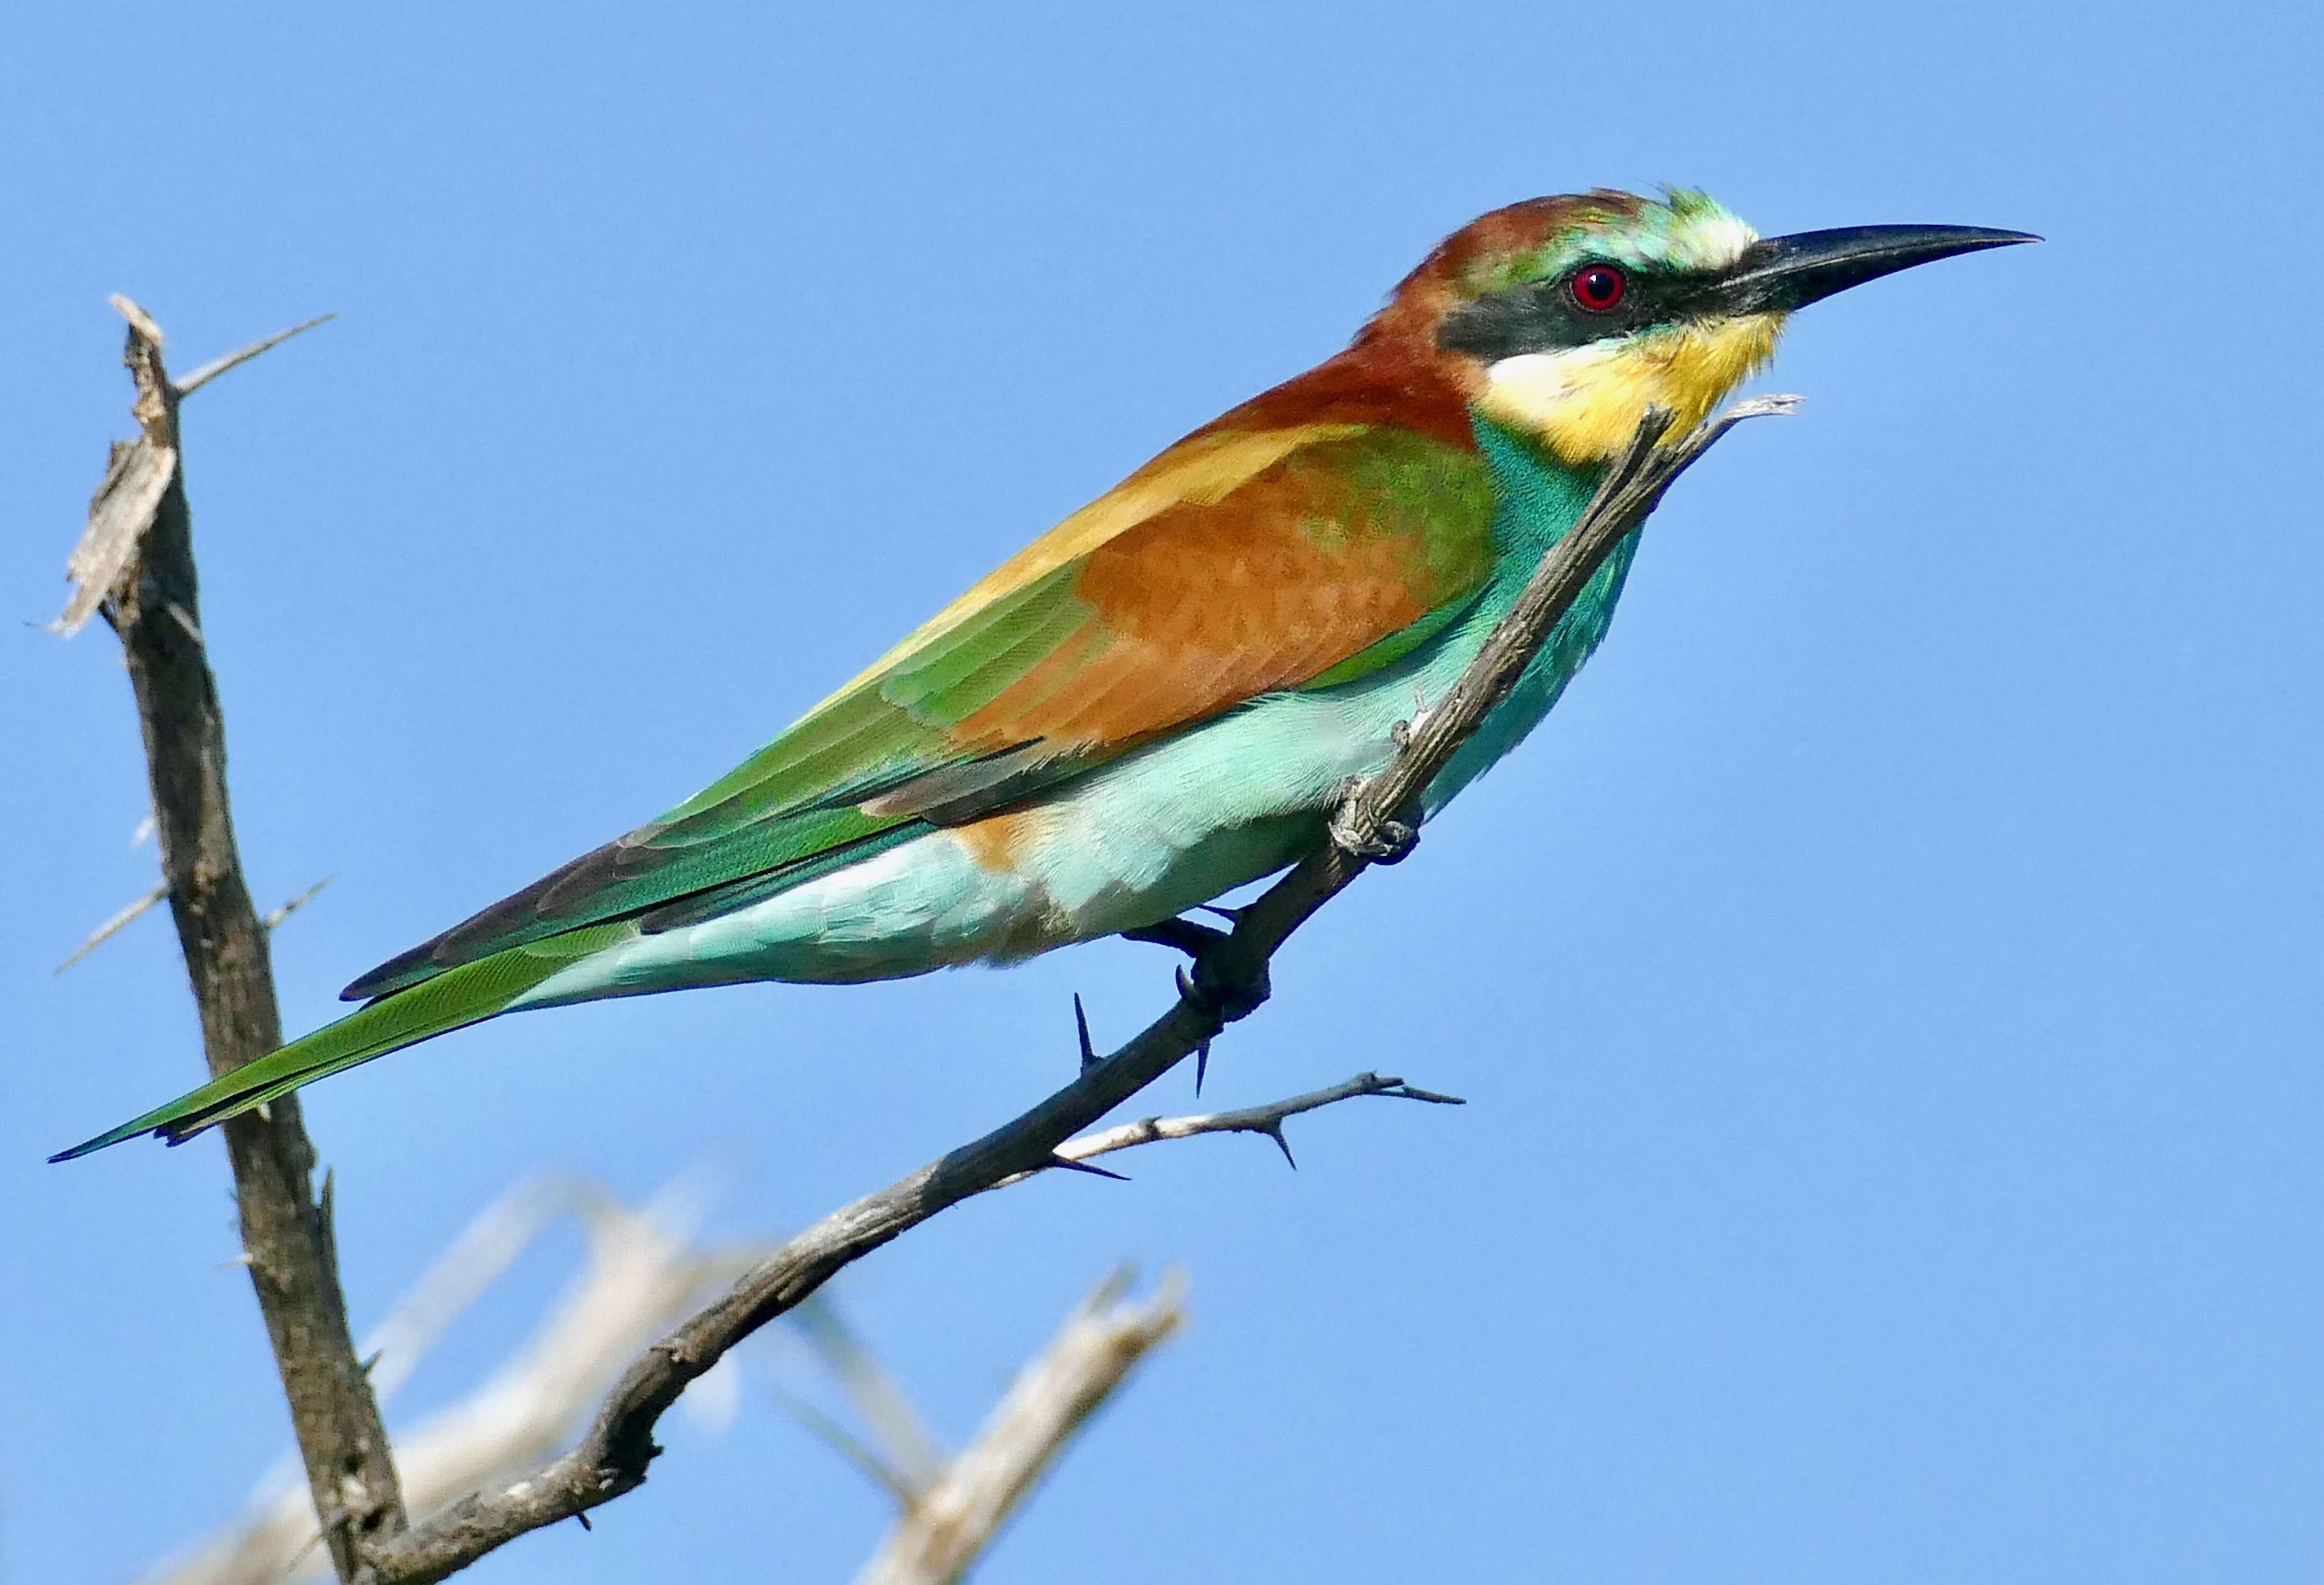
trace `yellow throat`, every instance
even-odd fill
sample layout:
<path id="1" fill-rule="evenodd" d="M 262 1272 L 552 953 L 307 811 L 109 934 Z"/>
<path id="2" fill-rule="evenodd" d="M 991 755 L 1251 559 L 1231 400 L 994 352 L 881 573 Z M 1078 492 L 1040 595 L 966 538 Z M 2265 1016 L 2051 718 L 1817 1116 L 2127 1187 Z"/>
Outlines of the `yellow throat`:
<path id="1" fill-rule="evenodd" d="M 1554 352 L 1521 354 L 1489 364 L 1478 405 L 1499 423 L 1539 439 L 1563 461 L 1578 466 L 1609 459 L 1628 443 L 1648 405 L 1662 405 L 1674 412 L 1674 436 L 1701 421 L 1737 385 L 1770 359 L 1787 316 L 1769 312 L 1657 327 L 1629 337 Z"/>

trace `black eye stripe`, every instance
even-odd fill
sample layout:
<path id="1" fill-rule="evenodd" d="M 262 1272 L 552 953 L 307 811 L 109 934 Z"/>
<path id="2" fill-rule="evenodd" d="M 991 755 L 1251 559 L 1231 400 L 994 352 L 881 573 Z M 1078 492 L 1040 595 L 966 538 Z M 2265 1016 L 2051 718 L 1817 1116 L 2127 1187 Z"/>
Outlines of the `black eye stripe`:
<path id="1" fill-rule="evenodd" d="M 1714 309 L 1718 278 L 1705 273 L 1671 274 L 1651 272 L 1600 260 L 1586 260 L 1551 279 L 1514 287 L 1471 300 L 1449 312 L 1437 330 L 1436 343 L 1444 351 L 1471 355 L 1488 362 L 1528 353 L 1561 351 L 1628 336 L 1655 324 L 1675 322 Z M 1580 300 L 1581 274 L 1600 266 L 1618 272 L 1624 282 L 1616 300 L 1605 309 L 1592 309 Z"/>

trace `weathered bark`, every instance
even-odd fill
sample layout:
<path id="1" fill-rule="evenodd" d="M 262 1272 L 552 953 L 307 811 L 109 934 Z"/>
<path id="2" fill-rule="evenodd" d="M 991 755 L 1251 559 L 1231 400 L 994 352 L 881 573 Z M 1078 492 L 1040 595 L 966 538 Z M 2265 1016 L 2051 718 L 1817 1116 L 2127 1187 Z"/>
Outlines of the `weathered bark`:
<path id="1" fill-rule="evenodd" d="M 282 1038 L 266 929 L 255 911 L 240 864 L 227 795 L 225 736 L 215 678 L 206 659 L 179 428 L 179 396 L 162 365 L 160 332 L 134 305 L 117 301 L 130 323 L 125 360 L 134 380 L 141 439 L 118 451 L 91 514 L 96 522 L 122 478 L 136 480 L 167 470 L 147 523 L 130 522 L 126 553 L 85 580 L 75 604 L 94 589 L 124 648 L 145 749 L 164 882 L 197 1007 L 209 1074 L 217 1077 L 277 1049 Z M 405 1522 L 387 1437 L 351 1338 L 336 1262 L 328 1178 L 318 1199 L 312 1187 L 316 1156 L 293 1097 L 226 1124 L 226 1144 L 235 1183 L 244 1256 L 268 1332 L 320 1522 L 340 1579 L 355 1579 L 366 1541 L 401 1532 Z"/>

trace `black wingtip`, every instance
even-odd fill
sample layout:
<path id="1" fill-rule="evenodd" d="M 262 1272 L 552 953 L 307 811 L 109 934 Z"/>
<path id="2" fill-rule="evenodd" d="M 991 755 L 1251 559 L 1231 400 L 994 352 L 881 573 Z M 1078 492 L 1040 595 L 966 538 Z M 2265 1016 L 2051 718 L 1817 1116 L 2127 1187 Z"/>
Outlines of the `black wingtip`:
<path id="1" fill-rule="evenodd" d="M 127 1130 L 117 1129 L 101 1134 L 47 1157 L 48 1165 L 55 1165 L 80 1158 L 129 1139 L 150 1134 L 159 1136 L 162 1131 L 158 1129 L 141 1129 Z"/>
<path id="2" fill-rule="evenodd" d="M 369 1001 L 430 978 L 443 968 L 433 960 L 432 950 L 436 944 L 432 941 L 405 951 L 357 977 L 339 991 L 339 1000 L 353 1002 Z"/>

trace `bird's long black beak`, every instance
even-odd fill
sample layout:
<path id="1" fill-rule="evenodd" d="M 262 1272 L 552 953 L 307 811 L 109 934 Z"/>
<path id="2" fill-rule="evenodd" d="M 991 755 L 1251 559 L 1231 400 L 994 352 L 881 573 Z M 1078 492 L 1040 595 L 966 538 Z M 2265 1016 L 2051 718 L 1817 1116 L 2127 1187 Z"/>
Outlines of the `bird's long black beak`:
<path id="1" fill-rule="evenodd" d="M 1880 276 L 1956 254 L 2043 240 L 2032 235 L 1978 227 L 1947 226 L 1877 226 L 1828 229 L 1764 239 L 1747 249 L 1716 287 L 1722 309 L 1730 313 L 1788 312 Z"/>

